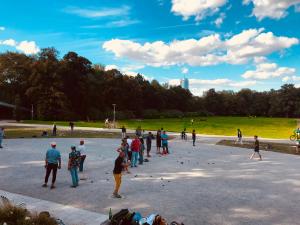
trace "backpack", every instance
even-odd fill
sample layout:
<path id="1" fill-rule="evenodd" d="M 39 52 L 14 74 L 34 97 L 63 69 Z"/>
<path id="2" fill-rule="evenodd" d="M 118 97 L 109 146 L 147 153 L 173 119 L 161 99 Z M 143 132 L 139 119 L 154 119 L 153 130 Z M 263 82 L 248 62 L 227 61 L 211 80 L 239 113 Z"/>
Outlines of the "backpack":
<path id="1" fill-rule="evenodd" d="M 117 213 L 113 215 L 111 221 L 111 225 L 121 225 L 123 220 L 124 220 L 129 213 L 129 210 L 127 209 L 123 209 L 121 210 Z"/>

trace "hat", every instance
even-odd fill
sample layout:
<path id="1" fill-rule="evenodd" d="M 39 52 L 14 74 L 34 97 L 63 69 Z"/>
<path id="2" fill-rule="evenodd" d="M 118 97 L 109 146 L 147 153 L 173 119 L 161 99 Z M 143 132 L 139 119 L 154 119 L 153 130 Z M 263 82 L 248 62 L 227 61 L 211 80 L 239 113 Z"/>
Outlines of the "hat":
<path id="1" fill-rule="evenodd" d="M 51 142 L 50 145 L 52 146 L 56 146 L 57 145 L 56 142 Z"/>

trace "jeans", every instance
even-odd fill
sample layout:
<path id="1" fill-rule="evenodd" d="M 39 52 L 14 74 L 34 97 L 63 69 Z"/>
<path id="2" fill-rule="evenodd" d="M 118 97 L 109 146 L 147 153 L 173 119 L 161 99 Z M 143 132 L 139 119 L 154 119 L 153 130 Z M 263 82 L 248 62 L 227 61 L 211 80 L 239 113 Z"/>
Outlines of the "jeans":
<path id="1" fill-rule="evenodd" d="M 83 166 L 86 156 L 87 155 L 81 155 L 80 161 L 80 165 L 79 170 L 81 172 L 83 172 Z"/>
<path id="2" fill-rule="evenodd" d="M 47 166 L 46 170 L 45 183 L 46 185 L 48 182 L 48 180 L 51 173 L 51 171 L 53 171 L 52 174 L 52 184 L 54 184 L 56 180 L 56 176 L 57 172 L 58 164 L 54 164 L 50 163 Z"/>
<path id="3" fill-rule="evenodd" d="M 132 151 L 131 166 L 133 166 L 131 167 L 136 166 L 138 160 L 138 156 L 139 152 Z"/>
<path id="4" fill-rule="evenodd" d="M 193 139 L 193 146 L 195 146 L 195 143 L 196 139 Z"/>
<path id="5" fill-rule="evenodd" d="M 139 152 L 139 164 L 143 164 L 143 159 L 144 151 L 144 147 L 142 146 Z"/>
<path id="6" fill-rule="evenodd" d="M 73 187 L 74 186 L 78 186 L 79 181 L 78 174 L 78 168 L 76 167 L 71 167 L 70 172 L 72 180 Z"/>
<path id="7" fill-rule="evenodd" d="M 115 183 L 115 187 L 114 194 L 118 194 L 120 186 L 121 186 L 122 178 L 122 174 L 114 174 Z"/>

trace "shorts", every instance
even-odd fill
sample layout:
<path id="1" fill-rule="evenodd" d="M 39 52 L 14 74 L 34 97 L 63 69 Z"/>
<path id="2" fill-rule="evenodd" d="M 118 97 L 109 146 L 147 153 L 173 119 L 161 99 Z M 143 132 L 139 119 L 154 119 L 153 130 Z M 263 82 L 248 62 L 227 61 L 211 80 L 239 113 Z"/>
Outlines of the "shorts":
<path id="1" fill-rule="evenodd" d="M 164 143 L 163 142 L 162 147 L 164 147 L 168 148 L 168 143 Z"/>
<path id="2" fill-rule="evenodd" d="M 254 152 L 258 152 L 259 154 L 259 149 L 254 149 Z"/>

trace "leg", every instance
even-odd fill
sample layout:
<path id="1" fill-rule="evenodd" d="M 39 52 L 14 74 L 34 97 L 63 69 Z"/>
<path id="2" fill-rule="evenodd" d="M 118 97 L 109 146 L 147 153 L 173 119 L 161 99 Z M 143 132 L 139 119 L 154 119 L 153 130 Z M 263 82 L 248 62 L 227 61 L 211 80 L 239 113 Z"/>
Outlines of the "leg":
<path id="1" fill-rule="evenodd" d="M 79 181 L 78 172 L 78 168 L 76 168 L 78 167 L 74 168 L 75 175 L 76 185 L 77 187 L 79 185 Z"/>
<path id="2" fill-rule="evenodd" d="M 48 163 L 48 165 L 46 169 L 45 182 L 46 185 L 48 182 L 49 177 L 52 169 Z"/>
<path id="3" fill-rule="evenodd" d="M 255 152 L 251 155 L 250 159 L 254 159 L 253 158 L 255 154 Z"/>
<path id="4" fill-rule="evenodd" d="M 114 195 L 118 195 L 121 184 L 121 174 L 114 174 L 115 184 L 115 188 L 113 193 Z"/>
<path id="5" fill-rule="evenodd" d="M 138 152 L 134 152 L 134 165 L 136 168 L 138 159 L 139 153 Z"/>
<path id="6" fill-rule="evenodd" d="M 0 148 L 2 148 L 2 139 L 4 138 L 0 137 Z"/>
<path id="7" fill-rule="evenodd" d="M 53 165 L 52 180 L 52 186 L 54 186 L 56 179 L 58 165 L 56 164 Z"/>
<path id="8" fill-rule="evenodd" d="M 80 167 L 79 171 L 82 172 L 83 172 L 83 166 L 86 156 L 87 155 L 82 155 L 80 161 Z"/>
<path id="9" fill-rule="evenodd" d="M 76 184 L 75 169 L 73 166 L 70 170 L 70 173 L 72 181 L 72 187 L 76 187 L 77 185 Z"/>

